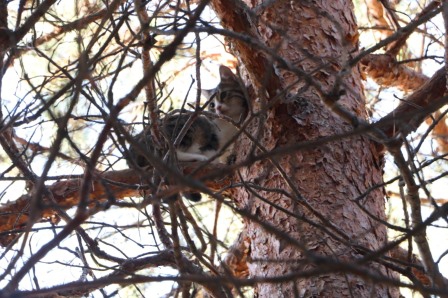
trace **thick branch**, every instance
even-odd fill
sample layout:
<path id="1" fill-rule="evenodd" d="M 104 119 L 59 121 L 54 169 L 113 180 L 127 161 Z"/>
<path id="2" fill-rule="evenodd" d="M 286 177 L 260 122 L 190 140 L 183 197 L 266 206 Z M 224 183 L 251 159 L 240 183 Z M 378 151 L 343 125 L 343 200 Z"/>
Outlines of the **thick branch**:
<path id="1" fill-rule="evenodd" d="M 446 89 L 446 84 L 445 69 L 441 67 L 432 78 L 407 98 L 393 111 L 384 117 L 381 121 L 385 123 L 383 128 L 387 135 L 391 137 L 400 132 L 404 135 L 406 135 L 417 128 L 430 114 L 436 111 L 448 102 L 448 97 L 444 96 Z"/>
<path id="2" fill-rule="evenodd" d="M 397 62 L 395 58 L 387 54 L 370 54 L 362 59 L 360 62 L 362 71 L 380 85 L 386 87 L 396 87 L 404 91 L 409 91 L 416 90 L 426 83 L 428 81 L 428 77 L 405 66 Z"/>
<path id="3" fill-rule="evenodd" d="M 145 184 L 138 170 L 127 169 L 127 170 L 105 172 L 94 176 L 91 182 L 91 190 L 89 194 L 89 204 L 95 204 L 105 202 L 109 199 L 118 200 L 132 196 L 140 196 L 142 190 L 141 186 Z M 56 216 L 57 212 L 56 208 L 67 210 L 68 209 L 77 206 L 80 201 L 80 192 L 83 179 L 77 178 L 57 182 L 47 187 L 48 191 L 48 195 L 43 196 L 43 201 L 42 205 L 45 206 L 41 211 L 40 218 L 43 220 Z M 22 228 L 28 221 L 28 209 L 31 198 L 30 194 L 26 194 L 14 201 L 0 207 L 0 245 L 7 245 L 13 238 L 8 232 Z M 213 172 L 223 172 L 225 165 L 210 165 L 195 173 L 193 177 L 199 179 L 209 176 Z M 205 182 L 206 186 L 213 190 L 217 190 L 229 184 L 229 178 L 225 177 L 220 179 L 217 179 Z M 190 163 L 182 167 L 183 173 L 187 175 L 192 172 L 198 164 Z"/>
<path id="4" fill-rule="evenodd" d="M 413 91 L 422 88 L 422 90 L 412 95 L 396 110 L 392 114 L 399 118 L 398 112 L 403 109 L 403 113 L 412 109 L 414 110 L 419 107 L 423 109 L 430 103 L 437 99 L 443 92 L 443 79 L 440 75 L 433 78 L 433 84 L 423 87 L 429 81 L 428 77 L 405 66 L 399 63 L 391 56 L 387 54 L 371 54 L 361 59 L 361 70 L 368 76 L 374 80 L 380 85 L 388 87 L 396 87 L 404 91 Z M 436 120 L 432 132 L 436 139 L 442 152 L 448 152 L 448 142 L 445 140 L 448 135 L 448 128 L 445 122 L 446 116 L 440 118 L 440 112 L 436 112 L 434 116 Z M 428 125 L 432 125 L 432 120 L 427 118 Z M 434 95 L 430 94 L 437 90 L 432 89 L 436 87 L 438 92 Z M 419 106 L 419 102 L 424 105 L 426 106 Z M 421 97 L 423 95 L 429 97 Z M 441 98 L 442 102 L 445 100 Z"/>

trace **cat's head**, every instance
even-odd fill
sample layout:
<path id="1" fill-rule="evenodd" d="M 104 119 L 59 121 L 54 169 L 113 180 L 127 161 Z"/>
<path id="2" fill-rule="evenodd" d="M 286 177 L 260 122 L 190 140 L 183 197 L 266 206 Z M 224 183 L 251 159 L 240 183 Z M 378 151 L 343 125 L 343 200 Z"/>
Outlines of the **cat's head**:
<path id="1" fill-rule="evenodd" d="M 212 100 L 209 104 L 209 110 L 212 112 L 229 117 L 238 122 L 246 117 L 248 110 L 248 104 L 244 92 L 238 79 L 228 67 L 224 66 L 220 66 L 219 70 L 220 76 L 220 82 L 218 86 L 211 90 L 202 90 L 202 94 L 209 100 Z"/>

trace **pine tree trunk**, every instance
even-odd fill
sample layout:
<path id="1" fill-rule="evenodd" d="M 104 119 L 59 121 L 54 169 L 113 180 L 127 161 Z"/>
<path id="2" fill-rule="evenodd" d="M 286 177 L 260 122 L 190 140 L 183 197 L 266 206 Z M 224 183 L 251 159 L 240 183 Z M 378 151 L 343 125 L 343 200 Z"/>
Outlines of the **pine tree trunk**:
<path id="1" fill-rule="evenodd" d="M 259 283 L 256 288 L 257 297 L 371 297 L 397 297 L 397 291 L 380 284 L 371 282 L 343 266 L 321 262 L 314 256 L 333 258 L 339 262 L 353 264 L 356 260 L 365 256 L 363 249 L 376 250 L 386 243 L 386 227 L 373 218 L 385 218 L 385 199 L 381 187 L 369 192 L 369 188 L 382 182 L 382 164 L 380 154 L 370 140 L 364 137 L 357 136 L 343 139 L 305 150 L 297 150 L 272 160 L 263 160 L 241 170 L 239 176 L 246 182 L 261 186 L 263 190 L 253 188 L 253 192 L 242 188 L 235 196 L 236 205 L 265 223 L 295 240 L 295 244 L 254 220 L 246 220 L 246 235 L 251 240 L 249 270 L 252 277 L 284 277 L 285 282 Z M 257 7 L 254 27 L 264 43 L 310 77 L 299 76 L 285 70 L 277 64 L 275 73 L 279 78 L 281 89 L 287 90 L 282 102 L 268 109 L 264 119 L 251 126 L 251 132 L 267 150 L 351 131 L 354 127 L 330 110 L 314 87 L 307 84 L 309 78 L 315 80 L 325 92 L 330 92 L 334 85 L 338 74 L 357 51 L 357 29 L 351 1 L 289 1 L 269 1 L 265 7 L 259 6 L 264 1 L 246 1 L 249 8 Z M 356 116 L 365 119 L 366 115 L 360 72 L 354 66 L 342 77 L 339 103 Z M 394 274 L 374 261 L 357 266 L 364 270 L 393 278 Z M 238 147 L 239 160 L 247 157 L 254 143 L 246 138 Z M 314 269 L 321 269 L 322 273 L 309 277 L 300 275 Z M 245 65 L 252 61 L 239 51 L 241 62 Z M 262 109 L 263 98 L 253 104 L 255 111 Z M 223 20 L 224 27 L 231 28 L 232 20 Z M 257 137 L 258 125 L 262 125 L 262 136 Z M 214 8 L 220 13 L 219 1 L 215 1 Z M 285 190 L 291 197 L 278 190 Z M 305 222 L 312 221 L 316 226 Z M 253 74 L 260 77 L 264 74 Z"/>

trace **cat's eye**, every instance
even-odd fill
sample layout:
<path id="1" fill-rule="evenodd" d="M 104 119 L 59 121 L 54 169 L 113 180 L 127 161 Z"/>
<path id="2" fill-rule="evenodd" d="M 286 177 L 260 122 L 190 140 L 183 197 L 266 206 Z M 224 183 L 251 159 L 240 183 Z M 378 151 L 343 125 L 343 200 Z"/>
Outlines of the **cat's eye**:
<path id="1" fill-rule="evenodd" d="M 220 99 L 222 100 L 227 97 L 228 93 L 228 91 L 222 91 L 220 94 Z"/>
<path id="2" fill-rule="evenodd" d="M 213 108 L 211 109 L 215 108 L 215 103 L 214 102 L 210 102 L 209 104 L 209 108 Z"/>

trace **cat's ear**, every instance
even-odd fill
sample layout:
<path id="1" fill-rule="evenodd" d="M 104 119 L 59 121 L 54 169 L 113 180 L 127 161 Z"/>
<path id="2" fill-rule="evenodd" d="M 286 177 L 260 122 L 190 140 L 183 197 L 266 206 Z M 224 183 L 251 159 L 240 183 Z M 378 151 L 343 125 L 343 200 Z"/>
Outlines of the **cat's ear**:
<path id="1" fill-rule="evenodd" d="M 221 81 L 230 81 L 228 80 L 234 81 L 238 81 L 237 77 L 234 75 L 230 68 L 227 67 L 223 65 L 221 65 L 219 69 L 219 70 Z"/>
<path id="2" fill-rule="evenodd" d="M 216 89 L 201 89 L 201 94 L 208 100 L 210 100 L 215 93 L 216 91 Z"/>

